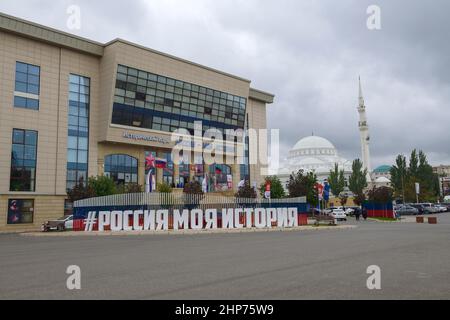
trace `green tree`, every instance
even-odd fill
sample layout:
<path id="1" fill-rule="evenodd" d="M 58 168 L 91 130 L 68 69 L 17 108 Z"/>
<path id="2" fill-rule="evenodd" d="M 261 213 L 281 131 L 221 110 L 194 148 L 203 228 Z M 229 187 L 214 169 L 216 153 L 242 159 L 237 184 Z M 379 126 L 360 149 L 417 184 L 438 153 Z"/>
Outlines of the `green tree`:
<path id="1" fill-rule="evenodd" d="M 328 178 L 328 182 L 330 186 L 332 192 L 334 196 L 339 197 L 342 192 L 344 191 L 345 185 L 345 181 L 344 170 L 339 170 L 338 165 L 336 162 L 334 169 L 335 170 L 330 170 L 330 173 Z"/>
<path id="2" fill-rule="evenodd" d="M 257 192 L 256 194 L 255 188 L 253 188 L 248 180 L 245 180 L 245 181 L 244 185 L 239 188 L 235 195 L 236 198 L 251 198 L 253 199 L 257 197 Z"/>
<path id="3" fill-rule="evenodd" d="M 341 206 L 345 206 L 348 200 L 348 195 L 343 193 L 339 196 Z"/>
<path id="4" fill-rule="evenodd" d="M 415 183 L 420 183 L 420 188 L 419 201 L 424 202 L 435 202 L 439 196 L 439 183 L 437 175 L 433 173 L 432 167 L 428 162 L 426 154 L 422 151 L 412 150 L 408 168 L 406 165 L 406 157 L 399 155 L 396 160 L 396 165 L 393 166 L 391 170 L 391 181 L 394 192 L 394 196 L 402 199 L 404 194 L 404 202 L 415 202 L 416 198 Z"/>
<path id="5" fill-rule="evenodd" d="M 439 180 L 438 175 L 433 172 L 433 168 L 428 162 L 426 154 L 421 150 L 419 153 L 419 164 L 418 171 L 416 179 L 421 185 L 419 197 L 420 201 L 427 202 L 432 202 L 436 201 L 439 196 Z"/>
<path id="6" fill-rule="evenodd" d="M 412 176 L 417 177 L 419 172 L 419 160 L 417 155 L 417 151 L 415 148 L 411 153 L 409 164 L 408 172 L 410 176 Z"/>
<path id="7" fill-rule="evenodd" d="M 349 178 L 349 188 L 355 195 L 355 203 L 360 206 L 365 199 L 364 189 L 367 187 L 367 169 L 363 169 L 363 164 L 360 159 L 355 159 L 352 164 L 352 173 Z"/>
<path id="8" fill-rule="evenodd" d="M 301 197 L 306 196 L 307 202 L 312 206 L 316 207 L 318 204 L 318 195 L 315 186 L 317 182 L 317 176 L 312 172 L 305 174 L 303 170 L 300 170 L 296 173 L 292 173 L 287 184 L 287 188 L 289 192 L 289 197 Z"/>
<path id="9" fill-rule="evenodd" d="M 368 192 L 368 199 L 376 203 L 383 204 L 391 203 L 393 199 L 393 189 L 388 187 L 383 186 L 383 187 L 374 188 Z"/>
<path id="10" fill-rule="evenodd" d="M 103 175 L 102 176 L 92 177 L 91 176 L 88 180 L 88 185 L 94 192 L 96 197 L 107 196 L 112 195 L 117 193 L 117 190 L 115 182 L 110 178 Z"/>
<path id="11" fill-rule="evenodd" d="M 277 199 L 284 198 L 285 196 L 285 191 L 283 187 L 281 182 L 277 176 L 267 176 L 266 178 L 265 176 L 265 181 L 261 184 L 259 190 L 261 197 L 265 196 L 266 185 L 269 181 L 271 188 L 271 199 Z"/>
<path id="12" fill-rule="evenodd" d="M 95 193 L 93 189 L 90 186 L 85 183 L 83 178 L 80 178 L 77 184 L 71 189 L 67 191 L 68 197 L 70 202 L 74 202 L 80 200 L 95 197 Z"/>
<path id="13" fill-rule="evenodd" d="M 391 177 L 391 184 L 394 190 L 394 195 L 399 198 L 403 198 L 403 194 L 407 192 L 405 188 L 409 181 L 409 172 L 408 168 L 406 164 L 406 157 L 403 155 L 398 155 L 396 159 L 396 164 L 392 167 L 390 171 Z M 408 199 L 405 194 L 404 203 Z"/>

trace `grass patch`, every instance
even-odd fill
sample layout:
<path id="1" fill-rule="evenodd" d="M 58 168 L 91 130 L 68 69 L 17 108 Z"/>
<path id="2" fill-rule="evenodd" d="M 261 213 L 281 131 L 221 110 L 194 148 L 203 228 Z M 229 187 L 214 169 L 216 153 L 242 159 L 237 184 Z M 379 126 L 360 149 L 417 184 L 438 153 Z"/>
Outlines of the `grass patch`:
<path id="1" fill-rule="evenodd" d="M 387 221 L 394 222 L 398 220 L 393 218 L 377 217 L 374 217 L 370 218 L 370 219 L 382 221 Z"/>

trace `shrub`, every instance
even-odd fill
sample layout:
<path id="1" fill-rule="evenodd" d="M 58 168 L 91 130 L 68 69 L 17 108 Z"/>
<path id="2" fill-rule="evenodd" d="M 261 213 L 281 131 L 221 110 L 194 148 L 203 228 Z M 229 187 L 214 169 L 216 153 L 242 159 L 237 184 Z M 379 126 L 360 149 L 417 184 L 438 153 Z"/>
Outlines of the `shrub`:
<path id="1" fill-rule="evenodd" d="M 378 188 L 374 187 L 373 189 L 369 191 L 368 196 L 369 200 L 379 204 L 384 204 L 391 203 L 393 200 L 393 189 L 384 186 Z"/>
<path id="2" fill-rule="evenodd" d="M 162 182 L 164 183 L 158 183 L 157 186 L 157 192 L 162 193 L 172 193 L 172 188 L 169 184 Z"/>
<path id="3" fill-rule="evenodd" d="M 117 190 L 115 182 L 110 178 L 102 175 L 103 176 L 91 177 L 88 180 L 88 185 L 94 192 L 95 196 L 99 197 L 112 195 L 117 193 Z"/>
<path id="4" fill-rule="evenodd" d="M 192 181 L 184 185 L 183 189 L 185 206 L 190 210 L 197 208 L 204 195 L 201 184 L 197 181 Z"/>
<path id="5" fill-rule="evenodd" d="M 78 200 L 95 197 L 95 193 L 93 189 L 88 185 L 86 185 L 83 178 L 80 178 L 79 182 L 71 189 L 67 191 L 68 197 L 70 202 L 74 202 Z"/>
<path id="6" fill-rule="evenodd" d="M 257 198 L 257 194 L 255 189 L 251 186 L 250 187 L 250 182 L 247 180 L 246 180 L 243 186 L 239 188 L 235 195 L 236 198 Z"/>
<path id="7" fill-rule="evenodd" d="M 271 186 L 271 198 L 273 199 L 277 199 L 284 198 L 285 196 L 285 191 L 283 187 L 281 182 L 277 176 L 270 176 L 266 177 L 264 182 L 260 185 L 259 191 L 261 196 L 265 197 L 266 186 L 267 182 L 269 182 Z"/>
<path id="8" fill-rule="evenodd" d="M 120 194 L 137 193 L 141 193 L 143 189 L 142 186 L 136 183 L 131 183 L 127 184 L 124 184 L 116 185 L 116 194 Z"/>

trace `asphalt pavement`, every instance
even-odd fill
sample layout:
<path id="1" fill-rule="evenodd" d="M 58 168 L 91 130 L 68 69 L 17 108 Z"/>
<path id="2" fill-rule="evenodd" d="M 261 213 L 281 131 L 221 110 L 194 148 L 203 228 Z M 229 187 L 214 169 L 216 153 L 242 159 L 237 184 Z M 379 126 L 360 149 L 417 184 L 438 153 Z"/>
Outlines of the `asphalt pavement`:
<path id="1" fill-rule="evenodd" d="M 97 237 L 37 237 L 7 234 L 0 235 L 0 299 L 7 299 L 450 299 L 450 213 L 438 214 L 438 225 L 407 223 L 389 223 L 351 220 L 346 223 L 357 225 L 357 228 L 336 230 L 186 235 L 105 236 Z M 81 271 L 81 290 L 68 290 L 66 286 L 67 275 L 66 270 L 69 265 L 78 265 Z M 379 266 L 381 271 L 381 290 L 369 290 L 366 284 L 368 277 L 367 268 L 373 265 Z"/>

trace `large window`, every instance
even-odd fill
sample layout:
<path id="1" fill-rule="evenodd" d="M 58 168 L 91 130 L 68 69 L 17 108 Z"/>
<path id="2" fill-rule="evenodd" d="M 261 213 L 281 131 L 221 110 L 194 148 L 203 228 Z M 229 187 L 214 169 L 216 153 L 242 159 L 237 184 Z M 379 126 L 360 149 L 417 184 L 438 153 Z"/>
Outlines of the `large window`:
<path id="1" fill-rule="evenodd" d="M 164 182 L 169 185 L 174 185 L 174 164 L 172 160 L 172 154 L 170 153 L 164 153 L 164 158 L 166 159 L 167 163 L 166 167 L 163 170 L 163 182 Z"/>
<path id="2" fill-rule="evenodd" d="M 76 184 L 81 182 L 86 183 L 88 174 L 89 129 L 90 79 L 85 77 L 71 74 L 69 77 L 69 105 L 68 114 L 67 167 L 67 175 L 66 186 L 68 190 L 73 188 Z"/>
<path id="3" fill-rule="evenodd" d="M 35 190 L 36 164 L 37 160 L 37 147 L 38 135 L 37 131 L 18 129 L 13 129 L 12 143 L 11 162 L 10 185 L 10 191 L 21 191 L 34 192 Z"/>
<path id="4" fill-rule="evenodd" d="M 232 189 L 231 181 L 232 184 L 232 174 L 231 167 L 227 165 L 223 164 L 214 164 L 209 167 L 209 173 L 210 185 L 213 191 L 224 191 Z"/>
<path id="5" fill-rule="evenodd" d="M 105 176 L 111 177 L 117 184 L 121 184 L 138 183 L 138 160 L 135 158 L 128 155 L 120 154 L 115 154 L 113 155 L 109 155 L 105 157 L 104 172 Z"/>
<path id="6" fill-rule="evenodd" d="M 244 159 L 243 164 L 240 164 L 240 178 L 241 182 L 243 180 L 250 181 L 250 175 L 249 154 L 249 138 L 248 134 L 245 134 L 243 138 L 244 142 Z M 247 114 L 246 121 L 246 131 L 244 132 L 248 132 L 249 126 L 248 120 L 248 116 Z"/>
<path id="7" fill-rule="evenodd" d="M 243 129 L 245 120 L 246 102 L 245 98 L 178 80 L 120 65 L 119 64 L 117 73 L 115 97 L 113 110 L 112 123 L 170 132 L 182 127 L 192 132 L 194 128 L 194 121 L 202 121 L 203 129 L 216 128 L 220 130 L 227 129 Z"/>
<path id="8" fill-rule="evenodd" d="M 34 204 L 34 200 L 24 199 L 10 199 L 8 202 L 8 211 L 7 224 L 33 224 Z"/>
<path id="9" fill-rule="evenodd" d="M 15 85 L 14 106 L 17 107 L 30 109 L 35 110 L 39 110 L 40 79 L 40 67 L 33 65 L 20 62 L 16 62 L 16 74 Z"/>

